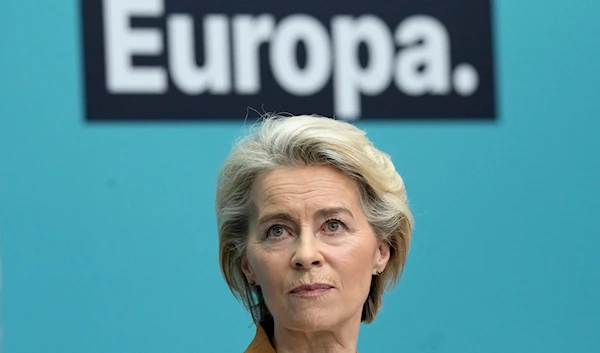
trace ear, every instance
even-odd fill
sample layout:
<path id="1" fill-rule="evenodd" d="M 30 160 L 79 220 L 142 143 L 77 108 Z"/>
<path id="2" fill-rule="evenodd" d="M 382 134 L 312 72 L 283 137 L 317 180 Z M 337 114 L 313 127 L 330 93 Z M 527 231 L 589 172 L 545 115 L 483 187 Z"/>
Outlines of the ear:
<path id="1" fill-rule="evenodd" d="M 250 266 L 249 262 L 245 254 L 242 256 L 241 263 L 241 267 L 242 271 L 245 275 L 248 282 L 250 284 L 253 280 L 256 284 L 258 282 L 256 277 Z"/>
<path id="2" fill-rule="evenodd" d="M 390 246 L 388 242 L 386 241 L 381 241 L 378 248 L 376 251 L 376 254 L 374 270 L 374 274 L 377 274 L 379 272 L 384 270 L 390 258 Z"/>

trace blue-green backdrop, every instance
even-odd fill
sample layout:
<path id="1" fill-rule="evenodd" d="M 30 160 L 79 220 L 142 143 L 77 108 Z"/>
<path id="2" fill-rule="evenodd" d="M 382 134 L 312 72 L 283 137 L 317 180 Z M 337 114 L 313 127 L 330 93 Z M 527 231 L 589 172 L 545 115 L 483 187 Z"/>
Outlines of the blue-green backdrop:
<path id="1" fill-rule="evenodd" d="M 83 117 L 82 64 L 77 0 L 46 1 L 0 1 L 0 232 L 2 239 L 2 320 L 4 353 L 130 353 L 241 352 L 254 334 L 249 317 L 230 294 L 219 274 L 213 202 L 215 174 L 236 136 L 242 131 L 242 123 L 147 124 L 86 124 Z M 499 117 L 496 123 L 438 122 L 389 122 L 359 123 L 380 148 L 391 154 L 406 182 L 418 224 L 402 284 L 385 296 L 384 307 L 375 323 L 362 328 L 359 352 L 512 352 L 600 352 L 600 234 L 598 222 L 600 210 L 600 113 L 600 26 L 598 1 L 536 1 L 498 1 L 494 3 L 494 31 Z"/>

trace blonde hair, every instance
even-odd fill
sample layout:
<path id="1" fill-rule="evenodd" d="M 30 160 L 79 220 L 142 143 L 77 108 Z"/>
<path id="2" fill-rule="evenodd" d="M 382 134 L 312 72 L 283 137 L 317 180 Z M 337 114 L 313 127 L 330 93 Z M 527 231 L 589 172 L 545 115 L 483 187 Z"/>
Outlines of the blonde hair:
<path id="1" fill-rule="evenodd" d="M 245 252 L 251 219 L 255 212 L 250 193 L 258 174 L 281 167 L 308 165 L 325 165 L 333 167 L 357 181 L 360 186 L 360 196 L 363 210 L 376 236 L 390 245 L 390 258 L 384 272 L 378 276 L 373 276 L 369 296 L 364 304 L 361 321 L 371 323 L 381 307 L 384 290 L 396 284 L 404 269 L 413 227 L 413 217 L 409 209 L 404 182 L 396 170 L 389 156 L 375 148 L 367 138 L 366 133 L 349 123 L 324 117 L 311 115 L 295 116 L 265 116 L 252 130 L 249 135 L 239 140 L 224 163 L 218 178 L 216 201 L 216 211 L 219 239 L 219 259 L 222 273 L 233 294 L 249 309 L 255 324 L 272 321 L 260 288 L 249 284 L 241 268 L 241 259 Z"/>

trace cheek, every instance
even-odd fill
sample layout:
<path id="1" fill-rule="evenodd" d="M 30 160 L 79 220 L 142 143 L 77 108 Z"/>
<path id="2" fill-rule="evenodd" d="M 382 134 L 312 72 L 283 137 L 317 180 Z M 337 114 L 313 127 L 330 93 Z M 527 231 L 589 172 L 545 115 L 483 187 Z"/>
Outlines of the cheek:
<path id="1" fill-rule="evenodd" d="M 259 259 L 257 263 L 257 277 L 260 288 L 267 306 L 272 313 L 280 313 L 286 306 L 283 293 L 287 272 L 287 268 L 280 258 L 276 256 Z"/>
<path id="2" fill-rule="evenodd" d="M 281 287 L 286 274 L 286 267 L 284 261 L 284 256 L 276 254 L 271 254 L 262 250 L 253 253 L 250 263 L 254 272 L 263 291 L 264 292 L 268 292 L 279 291 L 278 287 Z"/>
<path id="3" fill-rule="evenodd" d="M 362 292 L 366 291 L 368 294 L 372 277 L 373 257 L 372 245 L 364 242 L 357 243 L 355 244 L 349 244 L 339 255 L 338 259 L 340 259 L 337 269 L 340 276 L 346 288 Z"/>

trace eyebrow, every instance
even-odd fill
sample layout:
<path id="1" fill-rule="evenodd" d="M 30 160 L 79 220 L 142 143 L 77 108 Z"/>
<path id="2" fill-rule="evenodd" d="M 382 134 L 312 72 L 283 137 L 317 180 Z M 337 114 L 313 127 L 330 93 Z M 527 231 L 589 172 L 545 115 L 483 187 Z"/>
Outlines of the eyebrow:
<path id="1" fill-rule="evenodd" d="M 322 218 L 326 218 L 339 214 L 343 213 L 346 214 L 352 218 L 354 218 L 354 217 L 351 211 L 345 207 L 335 207 L 331 208 L 328 208 L 322 209 L 317 212 L 315 216 L 318 217 Z"/>
<path id="2" fill-rule="evenodd" d="M 262 217 L 261 218 L 258 223 L 259 225 L 272 221 L 277 220 L 281 220 L 293 222 L 295 220 L 294 219 L 290 214 L 286 213 L 271 213 L 273 214 L 268 214 Z"/>
<path id="3" fill-rule="evenodd" d="M 315 214 L 315 218 L 328 218 L 341 213 L 349 215 L 353 220 L 354 217 L 351 211 L 345 207 L 334 207 L 330 208 L 326 208 L 318 210 Z M 258 224 L 263 224 L 271 221 L 278 220 L 293 222 L 295 221 L 294 217 L 288 213 L 283 212 L 281 213 L 275 213 L 267 214 L 261 217 Z"/>

